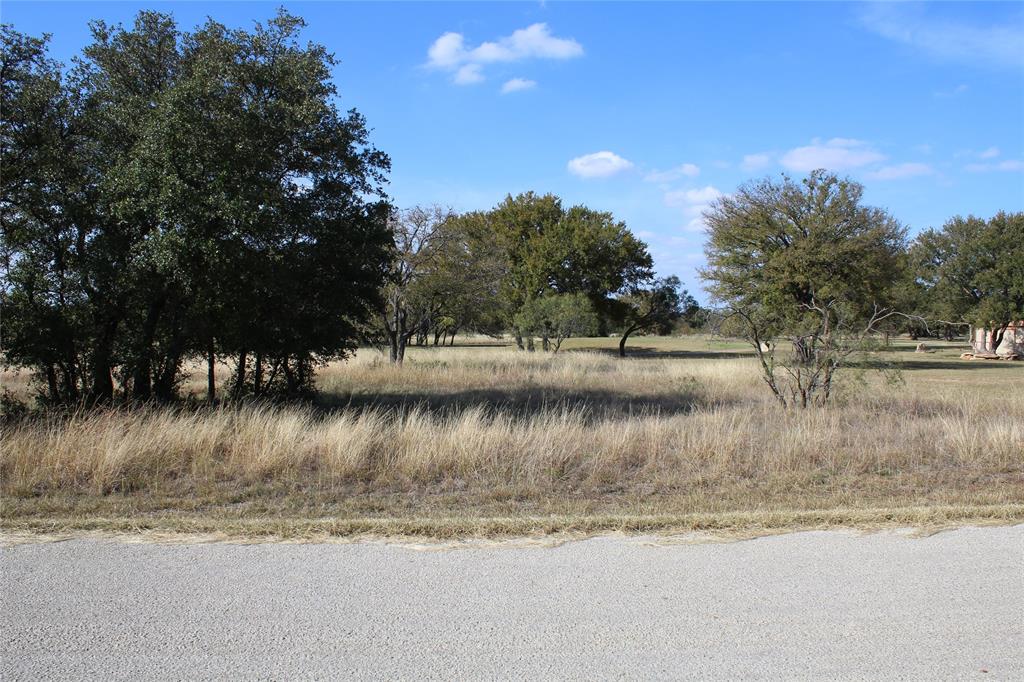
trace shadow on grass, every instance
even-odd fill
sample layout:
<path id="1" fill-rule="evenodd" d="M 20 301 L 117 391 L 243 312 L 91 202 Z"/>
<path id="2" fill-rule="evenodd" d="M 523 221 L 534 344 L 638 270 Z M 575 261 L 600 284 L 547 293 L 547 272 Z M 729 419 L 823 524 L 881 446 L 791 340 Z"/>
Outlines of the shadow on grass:
<path id="1" fill-rule="evenodd" d="M 930 344 L 926 342 L 925 344 L 928 349 L 925 353 L 918 353 L 916 349 L 916 345 L 910 344 L 896 344 L 880 349 L 884 352 L 913 354 L 926 355 L 924 354 L 940 353 L 961 352 L 969 350 L 969 347 L 965 345 L 962 347 L 943 342 L 942 344 Z"/>
<path id="2" fill-rule="evenodd" d="M 626 359 L 700 359 L 721 360 L 748 358 L 754 357 L 753 351 L 726 350 L 725 351 L 669 350 L 640 346 L 626 346 Z M 562 352 L 585 353 L 593 353 L 618 357 L 618 348 L 574 348 Z"/>
<path id="3" fill-rule="evenodd" d="M 708 404 L 699 386 L 695 384 L 681 387 L 677 392 L 657 395 L 630 395 L 607 390 L 565 391 L 548 387 L 505 391 L 478 389 L 440 393 L 420 392 L 349 394 L 322 394 L 316 399 L 315 407 L 326 414 L 339 411 L 365 410 L 400 411 L 419 409 L 435 413 L 456 415 L 467 410 L 482 407 L 489 413 L 507 415 L 517 419 L 525 418 L 544 412 L 567 410 L 582 410 L 587 418 L 599 419 L 618 416 L 625 417 L 656 413 L 665 415 L 686 414 Z"/>
<path id="4" fill-rule="evenodd" d="M 926 360 L 907 360 L 901 359 L 889 364 L 902 371 L 936 370 L 949 371 L 1007 369 L 1011 371 L 1015 368 L 1024 368 L 1024 363 L 1008 361 L 962 360 L 958 358 L 938 359 Z M 864 369 L 875 369 L 885 361 L 871 360 L 856 360 L 849 363 L 849 367 Z"/>
<path id="5" fill-rule="evenodd" d="M 433 344 L 429 344 L 421 346 L 415 345 L 407 346 L 406 352 L 417 352 L 427 350 L 439 350 L 457 348 L 515 348 L 515 344 L 496 341 L 494 342 L 484 342 L 478 343 L 474 342 L 460 343 L 456 343 L 453 345 L 446 344 L 434 346 Z"/>
<path id="6" fill-rule="evenodd" d="M 881 357 L 877 356 L 867 359 L 857 359 L 846 363 L 845 367 L 863 369 L 875 369 L 889 364 L 903 371 L 930 370 L 975 370 L 1024 368 L 1024 362 L 1019 362 L 1000 360 L 964 360 L 957 357 L 936 357 L 925 354 L 916 353 L 913 347 L 904 348 L 894 347 L 881 351 Z M 663 350 L 651 347 L 627 347 L 627 359 L 705 359 L 709 360 L 755 358 L 754 351 L 703 351 Z M 594 349 L 573 349 L 569 352 L 588 352 L 615 356 L 619 355 L 617 349 L 592 348 Z M 896 359 L 883 357 L 890 354 L 910 355 L 913 359 L 902 357 Z"/>

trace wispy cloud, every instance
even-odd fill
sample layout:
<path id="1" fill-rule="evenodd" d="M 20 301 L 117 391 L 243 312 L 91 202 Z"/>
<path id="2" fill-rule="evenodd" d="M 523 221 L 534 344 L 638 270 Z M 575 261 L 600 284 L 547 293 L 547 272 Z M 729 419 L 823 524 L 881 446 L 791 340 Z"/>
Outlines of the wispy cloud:
<path id="1" fill-rule="evenodd" d="M 997 163 L 974 163 L 968 164 L 963 168 L 968 172 L 974 173 L 993 172 L 1015 172 L 1024 170 L 1024 161 L 1018 160 L 1005 160 Z"/>
<path id="2" fill-rule="evenodd" d="M 437 38 L 427 51 L 427 67 L 455 72 L 454 82 L 461 84 L 477 83 L 483 80 L 483 65 L 501 62 L 516 62 L 529 59 L 567 59 L 583 56 L 583 46 L 574 39 L 555 37 L 545 23 L 536 23 L 497 40 L 484 42 L 474 47 L 467 45 L 463 33 L 447 32 Z"/>
<path id="3" fill-rule="evenodd" d="M 569 172 L 583 178 L 600 178 L 609 177 L 633 168 L 634 164 L 626 159 L 610 151 L 600 151 L 571 159 L 567 165 Z"/>
<path id="4" fill-rule="evenodd" d="M 934 174 L 935 170 L 928 164 L 917 162 L 908 162 L 894 165 L 885 166 L 875 171 L 870 172 L 865 175 L 868 179 L 879 180 L 892 180 L 903 179 Z"/>
<path id="5" fill-rule="evenodd" d="M 501 88 L 501 93 L 505 94 L 532 89 L 536 86 L 536 81 L 517 77 L 509 80 L 504 83 Z"/>
<path id="6" fill-rule="evenodd" d="M 771 156 L 766 153 L 753 154 L 745 155 L 742 160 L 740 165 L 741 169 L 747 172 L 754 172 L 765 168 L 771 164 Z"/>
<path id="7" fill-rule="evenodd" d="M 702 231 L 706 228 L 703 219 L 703 213 L 708 209 L 714 201 L 724 196 L 724 193 L 713 186 L 709 185 L 702 188 L 684 189 L 667 192 L 664 196 L 664 201 L 666 205 L 671 207 L 682 208 L 685 221 L 684 227 L 687 231 L 696 232 Z"/>
<path id="8" fill-rule="evenodd" d="M 701 170 L 699 166 L 691 163 L 685 163 L 676 167 L 663 171 L 652 171 L 643 177 L 646 182 L 653 182 L 662 183 L 675 181 L 683 177 L 695 177 L 699 175 Z"/>
<path id="9" fill-rule="evenodd" d="M 481 82 L 485 79 L 481 71 L 482 67 L 478 64 L 466 64 L 459 68 L 456 72 L 453 78 L 454 83 L 460 85 L 468 85 Z"/>
<path id="10" fill-rule="evenodd" d="M 993 146 L 986 149 L 978 153 L 978 157 L 984 159 L 990 159 L 998 157 L 1000 155 L 1000 151 L 998 147 Z"/>
<path id="11" fill-rule="evenodd" d="M 935 58 L 1004 67 L 1024 68 L 1024 25 L 1018 20 L 995 25 L 978 25 L 937 17 L 922 6 L 903 3 L 870 3 L 864 7 L 860 17 L 862 24 L 876 34 L 917 49 Z"/>
<path id="12" fill-rule="evenodd" d="M 867 143 L 859 140 L 846 138 L 833 138 L 824 142 L 816 139 L 808 146 L 798 147 L 787 152 L 781 157 L 780 162 L 787 169 L 799 172 L 807 172 L 821 168 L 833 171 L 842 171 L 858 168 L 883 161 L 887 158 Z"/>

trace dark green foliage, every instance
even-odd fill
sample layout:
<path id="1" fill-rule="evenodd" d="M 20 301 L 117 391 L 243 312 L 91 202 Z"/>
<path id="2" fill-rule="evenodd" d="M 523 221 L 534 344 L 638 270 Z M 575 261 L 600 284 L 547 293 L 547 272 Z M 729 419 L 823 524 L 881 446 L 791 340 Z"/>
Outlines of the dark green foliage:
<path id="1" fill-rule="evenodd" d="M 249 32 L 228 29 L 210 20 L 193 33 L 180 33 L 169 15 L 142 11 L 130 29 L 93 23 L 93 40 L 68 74 L 45 58 L 45 44 L 3 29 L 3 147 L 4 351 L 8 362 L 37 369 L 48 401 L 110 401 L 117 395 L 138 400 L 174 398 L 184 361 L 194 357 L 235 359 L 234 394 L 276 391 L 297 395 L 309 388 L 315 364 L 344 354 L 355 343 L 356 327 L 374 308 L 391 248 L 381 187 L 389 159 L 369 145 L 366 124 L 358 112 L 338 113 L 329 71 L 336 62 L 319 46 L 298 44 L 302 21 L 285 13 Z"/>
<path id="2" fill-rule="evenodd" d="M 910 248 L 910 268 L 914 277 L 913 286 L 922 315 L 941 324 L 984 327 L 990 330 L 994 349 L 998 347 L 1008 326 L 1024 318 L 1024 213 L 1000 213 L 987 221 L 971 216 L 966 218 L 956 217 L 948 221 L 941 230 L 927 230 L 919 235 Z"/>
<path id="3" fill-rule="evenodd" d="M 604 334 L 621 313 L 612 296 L 650 278 L 652 274 L 652 261 L 645 244 L 634 236 L 623 222 L 615 220 L 610 213 L 595 211 L 580 205 L 564 210 L 559 198 L 550 194 L 541 196 L 528 192 L 515 197 L 509 196 L 488 214 L 490 225 L 507 258 L 506 275 L 502 284 L 502 295 L 508 311 L 513 315 L 532 299 L 553 293 L 580 293 L 585 295 L 599 316 L 598 333 Z"/>
<path id="4" fill-rule="evenodd" d="M 588 297 L 582 293 L 572 294 L 549 294 L 531 299 L 524 304 L 516 315 L 514 322 L 523 335 L 541 337 L 543 349 L 556 353 L 565 339 L 577 336 L 586 336 L 594 334 L 597 330 L 599 320 Z"/>
<path id="5" fill-rule="evenodd" d="M 683 320 L 692 325 L 697 325 L 700 308 L 697 302 L 681 285 L 680 279 L 674 275 L 664 278 L 654 280 L 649 286 L 633 286 L 622 296 L 617 299 L 617 303 L 622 306 L 624 322 L 623 330 L 619 345 L 619 356 L 625 358 L 625 344 L 631 334 L 641 331 L 650 331 L 662 335 L 670 333 L 677 322 Z"/>
<path id="6" fill-rule="evenodd" d="M 432 333 L 435 344 L 465 329 L 493 335 L 512 327 L 522 347 L 522 336 L 543 336 L 544 324 L 527 331 L 516 325 L 517 315 L 533 301 L 568 294 L 581 294 L 587 302 L 586 309 L 598 313 L 595 332 L 604 334 L 611 325 L 622 323 L 623 307 L 614 295 L 650 279 L 652 263 L 645 244 L 609 214 L 578 206 L 565 210 L 557 196 L 527 193 L 507 198 L 491 211 L 457 215 L 438 207 L 420 207 L 394 212 L 391 225 L 396 245 L 395 259 L 382 296 L 384 303 L 379 331 L 369 336 L 386 340 L 393 363 L 401 363 L 406 342 L 427 343 Z"/>
<path id="7" fill-rule="evenodd" d="M 782 404 L 803 406 L 829 400 L 834 372 L 883 320 L 892 317 L 893 287 L 901 274 L 906 231 L 883 210 L 861 205 L 862 186 L 823 171 L 816 171 L 800 183 L 767 179 L 741 186 L 735 194 L 718 200 L 704 216 L 710 232 L 705 249 L 709 265 L 702 273 L 717 301 L 723 304 L 758 354 L 766 381 Z M 792 355 L 775 350 L 779 339 L 791 344 Z"/>

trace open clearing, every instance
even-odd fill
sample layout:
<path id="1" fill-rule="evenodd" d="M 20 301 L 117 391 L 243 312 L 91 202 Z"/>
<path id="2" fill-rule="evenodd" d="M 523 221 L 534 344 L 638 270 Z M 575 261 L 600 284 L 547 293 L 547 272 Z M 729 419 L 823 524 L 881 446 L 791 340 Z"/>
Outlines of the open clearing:
<path id="1" fill-rule="evenodd" d="M 574 339 L 557 355 L 517 352 L 503 343 L 481 339 L 455 348 L 411 348 L 404 368 L 391 367 L 372 349 L 319 373 L 320 399 L 307 407 L 234 406 L 88 412 L 5 425 L 2 434 L 3 529 L 9 533 L 71 534 L 92 532 L 213 533 L 225 537 L 314 539 L 334 536 L 403 535 L 440 538 L 618 531 L 668 532 L 701 529 L 741 535 L 799 528 L 920 526 L 943 527 L 974 522 L 1011 523 L 1024 520 L 1024 363 L 964 361 L 956 344 L 932 343 L 937 353 L 914 354 L 912 342 L 902 341 L 845 373 L 834 406 L 787 413 L 776 408 L 743 344 L 700 337 L 636 337 L 627 360 L 614 357 L 615 339 Z M 891 385 L 865 366 L 879 360 L 896 363 L 901 381 Z M 30 390 L 22 376 L 5 375 L 5 386 L 24 395 Z M 187 379 L 184 392 L 202 393 L 204 376 Z"/>
<path id="2" fill-rule="evenodd" d="M 964 528 L 921 538 L 895 533 L 810 532 L 731 543 L 682 544 L 651 537 L 603 537 L 555 546 L 422 551 L 392 544 L 126 544 L 88 540 L 22 545 L 0 549 L 2 577 L 0 676 L 6 679 L 549 679 L 1021 679 L 1024 675 L 1024 525 L 994 528 Z"/>

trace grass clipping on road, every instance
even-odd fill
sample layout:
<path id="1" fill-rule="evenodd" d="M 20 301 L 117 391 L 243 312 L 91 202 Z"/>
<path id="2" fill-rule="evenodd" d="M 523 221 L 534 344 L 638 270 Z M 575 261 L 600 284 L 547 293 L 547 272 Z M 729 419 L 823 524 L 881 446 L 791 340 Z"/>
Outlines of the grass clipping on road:
<path id="1" fill-rule="evenodd" d="M 58 535 L 79 532 L 214 534 L 225 538 L 310 539 L 345 536 L 484 537 L 569 533 L 706 531 L 741 534 L 824 527 L 943 526 L 971 523 L 1012 523 L 1024 520 L 1024 401 L 1005 398 L 1024 385 L 1023 367 L 1008 364 L 963 372 L 955 359 L 907 360 L 902 388 L 851 380 L 829 408 L 786 412 L 773 405 L 750 359 L 679 349 L 675 358 L 652 353 L 624 361 L 599 353 L 529 354 L 494 348 L 413 349 L 405 368 L 393 368 L 369 352 L 321 373 L 321 403 L 305 407 L 239 406 L 93 411 L 37 417 L 4 425 L 0 434 L 0 491 L 3 495 L 2 528 L 8 532 Z"/>

